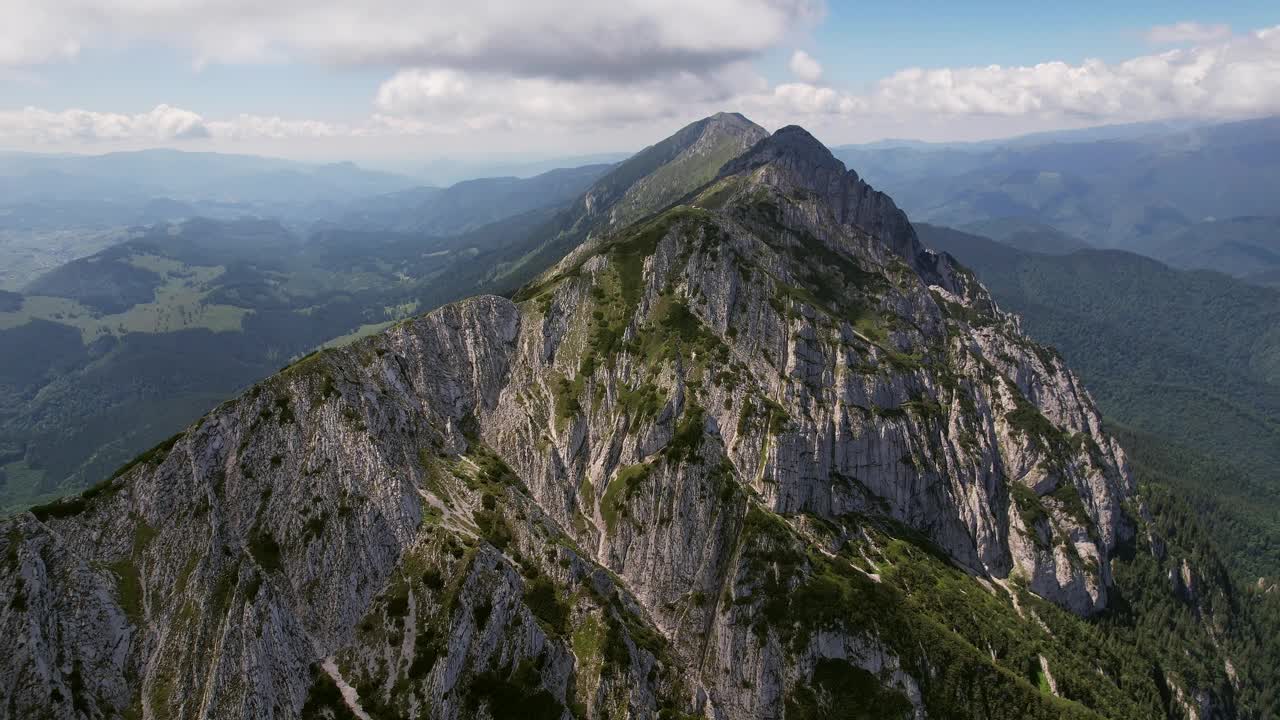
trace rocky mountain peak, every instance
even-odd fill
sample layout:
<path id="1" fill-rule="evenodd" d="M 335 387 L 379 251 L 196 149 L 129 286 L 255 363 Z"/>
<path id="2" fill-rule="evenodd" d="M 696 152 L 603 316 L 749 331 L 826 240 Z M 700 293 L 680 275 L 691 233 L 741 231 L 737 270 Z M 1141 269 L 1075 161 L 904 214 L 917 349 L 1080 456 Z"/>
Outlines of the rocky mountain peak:
<path id="1" fill-rule="evenodd" d="M 738 113 L 719 113 L 687 125 L 666 139 L 641 151 L 596 183 L 583 198 L 589 215 L 607 217 L 607 227 L 615 228 L 663 208 L 716 176 L 723 165 L 766 136 L 767 132 Z"/>
<path id="2" fill-rule="evenodd" d="M 759 142 L 726 166 L 722 172 L 726 174 L 732 174 L 770 163 L 779 164 L 788 168 L 811 183 L 820 183 L 825 174 L 844 175 L 845 167 L 825 146 L 801 126 L 791 125 L 781 128 Z"/>
<path id="3" fill-rule="evenodd" d="M 347 347 L 311 356 L 236 398 L 82 496 L 0 526 L 3 589 L 23 599 L 0 616 L 0 637 L 24 638 L 0 659 L 19 713 L 67 697 L 54 716 L 127 708 L 141 716 L 367 717 L 803 717 L 854 706 L 887 717 L 980 717 L 993 706 L 966 674 L 990 676 L 1014 718 L 1056 708 L 1024 679 L 1027 657 L 1006 668 L 966 619 L 978 616 L 1016 625 L 1034 602 L 1068 619 L 1107 607 L 1112 551 L 1134 531 L 1122 505 L 1135 494 L 1124 453 L 1104 432 L 1090 397 L 1056 355 L 1026 339 L 966 271 L 942 257 L 912 252 L 913 230 L 891 200 L 863 184 L 799 127 L 771 135 L 726 114 L 695 124 L 618 168 L 588 204 L 613 199 L 585 242 L 511 300 L 487 295 L 450 305 Z M 959 620 L 936 621 L 925 609 L 936 603 L 956 606 Z M 1037 642 L 1060 650 L 1053 635 L 1026 621 Z M 964 294 L 934 282 L 942 267 Z"/>
<path id="4" fill-rule="evenodd" d="M 772 170 L 762 176 L 769 182 L 786 185 L 816 194 L 821 198 L 818 204 L 827 209 L 838 223 L 855 226 L 873 234 L 881 243 L 904 259 L 931 284 L 940 285 L 954 292 L 959 290 L 946 267 L 921 244 L 907 217 L 886 194 L 877 191 L 859 178 L 856 172 L 849 170 L 819 141 L 804 128 L 795 125 L 782 128 L 721 169 L 724 176 L 756 171 L 764 166 Z"/>

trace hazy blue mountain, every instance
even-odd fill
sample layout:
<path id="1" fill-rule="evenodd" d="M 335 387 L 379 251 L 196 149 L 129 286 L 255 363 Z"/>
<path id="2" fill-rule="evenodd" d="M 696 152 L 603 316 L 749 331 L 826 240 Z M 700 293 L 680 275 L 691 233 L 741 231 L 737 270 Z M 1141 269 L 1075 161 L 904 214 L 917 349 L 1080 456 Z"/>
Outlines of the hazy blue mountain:
<path id="1" fill-rule="evenodd" d="M 1196 223 L 1151 246 L 1149 253 L 1175 267 L 1211 269 L 1260 284 L 1269 284 L 1271 278 L 1280 268 L 1280 216 L 1253 216 L 1220 219 Z"/>
<path id="2" fill-rule="evenodd" d="M 0 228 L 31 230 L 115 226 L 201 214 L 228 217 L 247 214 L 285 218 L 315 215 L 317 209 L 352 197 L 381 194 L 413 186 L 415 182 L 406 177 L 363 169 L 351 163 L 313 164 L 252 156 L 156 149 L 95 155 L 51 155 L 17 154 L 0 156 Z M 173 203 L 182 203 L 193 211 L 189 214 L 178 214 Z"/>
<path id="3" fill-rule="evenodd" d="M 533 157 L 517 156 L 488 158 L 442 157 L 412 168 L 411 175 L 421 178 L 434 185 L 446 186 L 477 178 L 498 177 L 528 178 L 561 168 L 571 168 L 592 165 L 612 165 L 625 160 L 633 154 L 629 152 L 606 152 L 589 154 L 545 157 Z"/>
<path id="4" fill-rule="evenodd" d="M 1055 228 L 1024 218 L 996 218 L 964 225 L 961 229 L 975 234 L 993 239 L 1021 250 L 1050 254 L 1065 254 L 1091 247 L 1088 243 L 1060 231 Z"/>
<path id="5" fill-rule="evenodd" d="M 1274 189 L 1280 181 L 1280 117 L 1221 124 L 1186 127 L 1143 126 L 1107 137 L 1099 132 L 1025 138 L 977 146 L 843 147 L 836 154 L 873 184 L 893 194 L 913 217 L 921 221 L 957 226 L 1013 217 L 1044 224 L 1098 247 L 1113 247 L 1151 254 L 1170 238 L 1210 219 L 1275 214 Z"/>
<path id="6" fill-rule="evenodd" d="M 351 228 L 419 232 L 431 235 L 449 235 L 467 231 L 505 218 L 539 208 L 566 204 L 580 195 L 589 185 L 612 167 L 606 163 L 579 167 L 555 169 L 529 178 L 495 177 L 463 181 L 446 188 L 422 187 L 356 200 L 331 217 L 333 224 Z"/>
<path id="7" fill-rule="evenodd" d="M 96 156 L 55 156 L 15 154 L 0 157 L 0 287 L 20 288 L 42 272 L 130 237 L 129 227 L 204 218 L 232 221 L 247 217 L 279 220 L 298 232 L 332 227 L 412 233 L 431 236 L 457 235 L 517 214 L 569 203 L 610 167 L 602 165 L 558 169 L 527 179 L 508 177 L 471 180 L 447 188 L 423 187 L 404 177 L 367 171 L 349 163 L 314 165 L 261 157 L 157 150 Z"/>
<path id="8" fill-rule="evenodd" d="M 1114 124 L 1071 129 L 1043 131 L 995 139 L 974 141 L 926 141 L 909 138 L 889 138 L 863 143 L 854 143 L 836 146 L 832 148 L 834 154 L 864 150 L 880 150 L 898 148 L 909 148 L 921 150 L 967 150 L 978 152 L 995 147 L 1002 147 L 1036 145 L 1052 142 L 1083 142 L 1141 138 L 1178 132 L 1213 124 L 1209 121 L 1194 119 L 1183 119 Z"/>

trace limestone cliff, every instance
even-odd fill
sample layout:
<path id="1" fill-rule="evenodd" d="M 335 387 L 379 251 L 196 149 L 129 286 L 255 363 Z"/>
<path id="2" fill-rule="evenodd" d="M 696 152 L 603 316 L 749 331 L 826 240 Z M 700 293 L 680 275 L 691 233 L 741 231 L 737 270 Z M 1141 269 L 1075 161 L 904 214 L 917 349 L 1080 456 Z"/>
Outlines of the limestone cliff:
<path id="1" fill-rule="evenodd" d="M 627 204 L 612 201 L 616 219 L 511 300 L 486 295 L 445 307 L 351 346 L 310 356 L 222 407 L 85 495 L 4 522 L 0 662 L 6 681 L 0 718 L 51 717 L 803 718 L 862 708 L 878 717 L 1096 717 L 1101 708 L 1054 697 L 1073 690 L 1067 672 L 1049 664 L 1099 662 L 1051 632 L 1107 607 L 1112 554 L 1135 537 L 1138 498 L 1123 452 L 1104 432 L 1090 397 L 1056 354 L 1027 340 L 965 268 L 922 248 L 905 216 L 797 127 L 757 141 L 697 189 L 630 225 Z M 1090 691 L 1121 707 L 1137 702 L 1113 678 Z M 1054 678 L 1051 693 L 1034 687 L 1036 672 Z"/>

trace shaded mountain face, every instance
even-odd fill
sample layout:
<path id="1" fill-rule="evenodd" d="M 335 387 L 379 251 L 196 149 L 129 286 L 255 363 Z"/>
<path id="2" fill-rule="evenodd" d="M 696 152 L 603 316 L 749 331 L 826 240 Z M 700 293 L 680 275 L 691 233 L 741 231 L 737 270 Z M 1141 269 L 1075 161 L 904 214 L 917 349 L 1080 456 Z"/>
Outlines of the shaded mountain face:
<path id="1" fill-rule="evenodd" d="M 1159 717 L 1203 702 L 1234 711 L 1222 659 L 1140 647 L 1111 599 L 1124 586 L 1124 608 L 1151 596 L 1211 620 L 1226 644 L 1240 632 L 1213 576 L 1196 574 L 1137 492 L 1123 450 L 1103 432 L 1092 401 L 1057 355 L 1028 341 L 967 270 L 923 248 L 904 215 L 796 127 L 759 140 L 675 205 L 635 223 L 597 231 L 512 299 L 484 295 L 445 307 L 343 348 L 312 355 L 229 402 L 81 496 L 25 513 L 0 524 L 1 587 L 12 600 L 0 616 L 0 661 L 11 713 L 234 717 L 641 718 L 829 717 L 834 711 L 878 717 Z M 1181 561 L 1188 569 L 1181 595 L 1139 581 Z M 1104 642 L 1088 617 L 1111 618 L 1124 642 Z"/>

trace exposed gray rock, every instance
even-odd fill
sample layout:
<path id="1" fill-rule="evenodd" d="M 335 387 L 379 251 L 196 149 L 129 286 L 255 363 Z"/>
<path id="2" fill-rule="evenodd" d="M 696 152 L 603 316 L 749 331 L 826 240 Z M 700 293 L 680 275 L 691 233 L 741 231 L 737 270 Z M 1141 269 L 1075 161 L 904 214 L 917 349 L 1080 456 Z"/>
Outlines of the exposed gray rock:
<path id="1" fill-rule="evenodd" d="M 965 269 L 920 247 L 904 215 L 797 128 L 764 139 L 729 117 L 747 151 L 684 204 L 636 226 L 590 239 L 518 298 L 480 297 L 449 306 L 350 346 L 306 359 L 230 402 L 81 500 L 21 516 L 0 525 L 4 596 L 23 598 L 0 612 L 0 664 L 6 678 L 0 720 L 44 712 L 54 717 L 338 717 L 501 717 L 513 707 L 530 717 L 632 717 L 781 718 L 795 702 L 830 702 L 819 675 L 836 667 L 879 686 L 886 713 L 926 717 L 928 686 L 943 669 L 920 638 L 849 616 L 863 611 L 848 596 L 892 598 L 876 570 L 906 536 L 986 582 L 970 589 L 995 595 L 1012 583 L 1083 616 L 1106 607 L 1111 552 L 1134 532 L 1124 507 L 1135 491 L 1124 453 L 1104 432 L 1092 400 L 1056 354 L 1030 343 Z M 814 618 L 784 615 L 790 596 L 813 598 Z M 689 157 L 724 162 L 696 141 L 682 146 Z"/>

